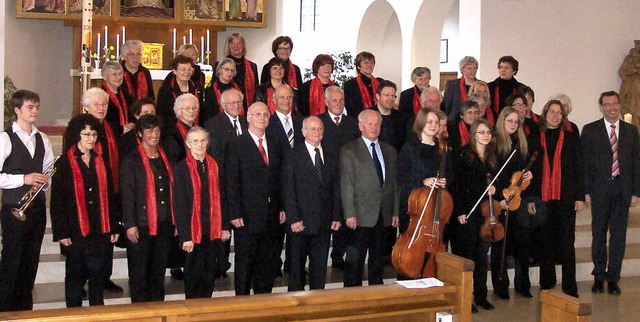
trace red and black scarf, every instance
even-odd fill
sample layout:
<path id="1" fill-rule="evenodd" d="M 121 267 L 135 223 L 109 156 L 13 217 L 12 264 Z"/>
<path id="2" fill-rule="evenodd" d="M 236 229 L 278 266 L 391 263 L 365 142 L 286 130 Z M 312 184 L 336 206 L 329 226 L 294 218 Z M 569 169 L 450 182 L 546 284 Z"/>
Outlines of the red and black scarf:
<path id="1" fill-rule="evenodd" d="M 291 87 L 297 89 L 298 87 L 297 80 L 297 76 L 294 64 L 289 60 L 289 67 L 287 79 L 287 84 Z"/>
<path id="2" fill-rule="evenodd" d="M 156 236 L 158 227 L 158 216 L 156 200 L 156 191 L 154 174 L 151 168 L 149 158 L 139 140 L 138 142 L 138 151 L 141 157 L 141 158 L 145 172 L 146 186 L 146 200 L 147 216 L 149 228 L 149 234 L 152 236 Z M 169 176 L 170 186 L 173 187 L 173 172 L 169 164 L 167 156 L 161 147 L 156 147 L 162 159 Z M 175 217 L 173 209 L 173 199 L 172 188 L 171 187 L 169 193 L 170 197 L 170 203 L 172 223 L 175 225 Z"/>
<path id="3" fill-rule="evenodd" d="M 562 175 L 561 170 L 561 157 L 564 140 L 564 130 L 560 129 L 558 141 L 555 150 L 553 161 L 553 169 L 550 169 L 550 165 L 548 155 L 545 131 L 541 131 L 541 144 L 544 151 L 542 179 L 542 200 L 546 202 L 550 200 L 560 200 L 561 194 L 561 179 Z"/>
<path id="4" fill-rule="evenodd" d="M 112 129 L 108 122 L 105 119 L 102 124 L 103 124 L 107 141 L 107 146 L 109 158 L 109 168 L 111 168 L 114 193 L 119 191 L 119 153 L 115 137 Z M 103 150 L 102 144 L 96 144 L 93 149 L 97 153 L 102 156 Z"/>
<path id="5" fill-rule="evenodd" d="M 322 82 L 319 77 L 315 77 L 311 82 L 309 92 L 309 111 L 311 116 L 319 115 L 325 112 L 326 108 L 324 96 L 324 91 Z M 329 86 L 334 86 L 335 84 L 333 81 L 329 80 L 328 83 Z"/>
<path id="6" fill-rule="evenodd" d="M 78 219 L 81 233 L 83 237 L 87 236 L 91 231 L 87 209 L 85 192 L 84 181 L 80 168 L 76 159 L 75 153 L 77 149 L 77 145 L 75 145 L 67 151 L 67 157 L 69 161 L 72 172 L 74 187 L 74 192 L 76 203 Z M 101 153 L 97 153 L 97 155 L 94 159 L 94 164 L 98 182 L 99 203 L 100 211 L 100 218 L 102 233 L 109 233 L 110 231 L 107 175 L 104 162 Z"/>
<path id="7" fill-rule="evenodd" d="M 499 86 L 496 86 L 494 90 L 493 104 L 492 107 L 496 114 L 499 114 L 501 110 L 500 105 L 500 99 L 499 90 Z M 514 95 L 516 93 L 516 89 L 514 87 L 513 92 Z"/>
<path id="8" fill-rule="evenodd" d="M 465 84 L 465 80 L 464 76 L 462 76 L 459 81 L 460 98 L 460 102 L 461 104 L 465 102 L 467 99 L 467 92 Z"/>
<path id="9" fill-rule="evenodd" d="M 530 112 L 530 119 L 536 124 L 538 124 L 539 120 L 538 115 L 532 112 Z M 526 122 L 522 125 L 524 125 L 524 131 L 527 136 L 531 134 L 531 130 L 529 124 L 527 124 Z"/>
<path id="10" fill-rule="evenodd" d="M 205 160 L 207 168 L 207 175 L 209 187 L 209 195 L 210 205 L 209 209 L 210 235 L 210 240 L 221 239 L 221 217 L 220 194 L 218 180 L 218 166 L 210 155 L 205 155 Z M 191 228 L 192 240 L 195 244 L 199 244 L 202 239 L 201 206 L 201 184 L 200 175 L 198 171 L 197 162 L 191 153 L 187 153 L 186 160 L 191 179 L 193 191 L 193 200 L 191 222 Z"/>
<path id="11" fill-rule="evenodd" d="M 469 132 L 467 128 L 466 124 L 462 119 L 459 123 L 458 129 L 459 129 L 461 144 L 461 146 L 465 146 L 469 141 L 470 137 Z"/>
<path id="12" fill-rule="evenodd" d="M 176 122 L 176 126 L 181 137 L 183 142 L 187 140 L 186 139 L 187 133 L 189 129 L 186 126 L 186 124 L 179 120 Z"/>
<path id="13" fill-rule="evenodd" d="M 124 96 L 123 91 L 121 91 L 117 94 L 112 91 L 108 86 L 103 86 L 109 97 L 109 100 L 114 103 L 118 110 L 119 114 L 119 122 L 120 126 L 124 127 L 125 125 L 129 123 L 128 106 L 126 100 Z"/>
<path id="14" fill-rule="evenodd" d="M 273 97 L 274 88 L 272 87 L 268 87 L 266 90 L 266 91 L 269 113 L 272 114 L 276 112 L 276 106 Z"/>
<path id="15" fill-rule="evenodd" d="M 139 99 L 144 98 L 148 96 L 148 87 L 147 83 L 146 74 L 141 68 L 141 65 L 136 73 L 137 75 L 137 89 L 134 89 L 129 72 L 125 70 L 124 75 L 125 82 L 129 92 L 132 97 L 135 97 L 135 99 Z"/>
<path id="16" fill-rule="evenodd" d="M 377 104 L 377 97 L 373 94 L 373 105 L 372 102 L 371 96 L 362 78 L 364 76 L 359 72 L 356 79 L 362 99 L 363 105 L 363 109 L 368 109 Z M 372 74 L 371 81 L 371 85 L 374 92 L 376 91 L 379 84 L 379 82 Z"/>
<path id="17" fill-rule="evenodd" d="M 493 126 L 495 126 L 495 121 L 493 113 L 491 110 L 491 108 L 486 108 L 484 118 Z"/>
<path id="18" fill-rule="evenodd" d="M 255 75 L 251 67 L 251 64 L 249 60 L 243 57 L 245 69 L 244 81 L 245 93 L 246 106 L 250 106 L 253 102 L 255 95 L 256 86 L 255 81 Z"/>
<path id="19" fill-rule="evenodd" d="M 422 108 L 420 96 L 421 96 L 421 92 L 416 84 L 413 89 L 414 96 L 413 99 L 413 109 L 414 115 L 418 115 L 417 114 L 420 110 Z"/>

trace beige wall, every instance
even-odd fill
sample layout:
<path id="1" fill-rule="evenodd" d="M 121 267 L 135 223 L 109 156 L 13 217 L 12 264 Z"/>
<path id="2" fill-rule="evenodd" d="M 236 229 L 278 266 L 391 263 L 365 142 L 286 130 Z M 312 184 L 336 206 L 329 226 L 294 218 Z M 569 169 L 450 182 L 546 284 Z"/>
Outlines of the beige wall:
<path id="1" fill-rule="evenodd" d="M 72 103 L 72 80 L 70 73 L 72 58 L 72 43 L 73 39 L 71 27 L 65 27 L 63 21 L 58 20 L 16 19 L 16 2 L 12 0 L 4 1 L 6 16 L 4 20 L 5 35 L 4 42 L 4 60 L 5 68 L 4 73 L 10 76 L 18 89 L 28 89 L 39 93 L 41 100 L 41 111 L 38 124 L 56 124 L 56 118 L 65 123 L 71 117 Z"/>

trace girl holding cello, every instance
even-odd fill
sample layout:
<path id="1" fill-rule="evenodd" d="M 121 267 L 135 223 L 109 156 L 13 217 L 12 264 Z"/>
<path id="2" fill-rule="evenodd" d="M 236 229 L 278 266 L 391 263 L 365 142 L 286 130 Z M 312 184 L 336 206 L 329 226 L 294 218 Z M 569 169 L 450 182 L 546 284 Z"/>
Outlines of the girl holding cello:
<path id="1" fill-rule="evenodd" d="M 456 179 L 452 186 L 452 193 L 454 200 L 454 208 L 453 215 L 450 221 L 451 242 L 452 252 L 457 255 L 473 260 L 475 264 L 473 280 L 473 290 L 475 302 L 471 312 L 477 312 L 476 305 L 488 310 L 493 310 L 494 306 L 487 300 L 487 254 L 490 243 L 481 239 L 480 232 L 483 221 L 479 206 L 473 213 L 468 214 L 486 189 L 487 174 L 494 175 L 497 169 L 497 164 L 492 126 L 486 119 L 478 119 L 471 126 L 469 132 L 469 143 L 457 152 L 454 159 L 454 174 Z M 488 195 L 493 195 L 496 190 L 492 185 L 488 190 Z"/>
<path id="2" fill-rule="evenodd" d="M 503 173 L 496 181 L 497 192 L 495 197 L 500 203 L 500 208 L 506 210 L 513 201 L 508 200 L 511 196 L 503 194 L 503 190 L 518 182 L 521 177 L 524 184 L 530 181 L 532 176 L 531 171 L 522 171 L 527 168 L 527 164 L 530 158 L 530 149 L 521 121 L 516 104 L 526 105 L 526 98 L 520 94 L 514 94 L 507 99 L 508 105 L 501 111 L 496 123 L 496 143 L 498 164 L 504 164 L 513 151 L 518 150 L 504 168 Z M 514 208 L 515 204 L 511 204 L 510 214 L 514 220 L 509 221 L 506 226 L 507 232 L 507 238 L 491 244 L 491 264 L 492 282 L 495 294 L 502 299 L 509 299 L 509 281 L 504 256 L 504 247 L 511 249 L 510 245 L 515 245 L 514 252 L 521 256 L 516 259 L 516 264 L 527 265 L 524 273 L 516 267 L 516 277 L 514 281 L 516 287 L 516 291 L 526 297 L 531 297 L 529 292 L 530 284 L 528 277 L 529 246 L 528 237 L 524 228 L 530 226 L 524 224 L 524 220 L 530 220 L 526 202 L 521 202 L 519 207 Z M 503 213 L 499 218 L 504 223 L 506 218 Z"/>
<path id="3" fill-rule="evenodd" d="M 431 108 L 422 108 L 416 116 L 416 120 L 413 124 L 413 131 L 399 153 L 398 160 L 398 168 L 397 175 L 400 188 L 399 229 L 401 235 L 406 232 L 410 222 L 408 204 L 411 192 L 416 188 L 425 186 L 430 187 L 434 185 L 439 188 L 444 188 L 450 180 L 446 179 L 451 177 L 451 167 L 450 158 L 446 156 L 445 173 L 438 176 L 440 161 L 442 157 L 439 152 L 439 141 L 436 135 L 439 129 L 439 117 L 436 110 Z M 432 221 L 433 211 L 428 218 L 423 218 L 423 222 L 428 222 Z M 406 276 L 399 275 L 399 279 Z"/>
<path id="4" fill-rule="evenodd" d="M 572 128 L 567 119 L 567 112 L 559 100 L 550 100 L 545 105 L 540 116 L 539 159 L 534 165 L 534 173 L 538 174 L 532 185 L 533 191 L 538 192 L 546 206 L 548 219 L 542 226 L 542 240 L 546 242 L 540 264 L 540 284 L 542 289 L 548 289 L 554 287 L 556 283 L 555 262 L 562 263 L 562 291 L 571 296 L 578 297 L 576 280 L 575 239 L 575 228 L 576 214 L 584 208 L 584 177 L 582 152 L 578 130 Z"/>

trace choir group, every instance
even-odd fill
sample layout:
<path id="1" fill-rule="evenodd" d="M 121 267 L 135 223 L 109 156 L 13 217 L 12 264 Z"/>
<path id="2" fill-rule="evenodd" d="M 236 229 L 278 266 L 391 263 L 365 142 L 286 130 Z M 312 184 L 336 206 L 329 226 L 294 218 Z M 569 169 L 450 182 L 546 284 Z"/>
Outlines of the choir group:
<path id="1" fill-rule="evenodd" d="M 22 222 L 11 213 L 25 193 L 50 181 L 52 233 L 65 257 L 65 295 L 67 307 L 81 306 L 85 283 L 90 305 L 104 305 L 103 290 L 122 291 L 111 279 L 114 245 L 126 248 L 131 302 L 164 301 L 164 278 L 167 267 L 175 279 L 183 279 L 186 298 L 212 297 L 215 278 L 226 278 L 230 266 L 230 239 L 234 238 L 234 283 L 236 295 L 271 293 L 276 278 L 288 273 L 288 291 L 325 288 L 329 256 L 333 268 L 344 271 L 344 287 L 361 286 L 366 262 L 368 284 L 383 284 L 383 265 L 388 264 L 396 238 L 410 227 L 407 203 L 413 189 L 428 185 L 451 191 L 454 210 L 443 236 L 453 253 L 474 260 L 474 305 L 490 310 L 493 306 L 487 299 L 487 272 L 490 264 L 494 294 L 508 300 L 510 283 L 501 254 L 512 256 L 515 263 L 514 291 L 522 296 L 531 297 L 529 267 L 538 262 L 542 290 L 556 286 L 555 265 L 562 265 L 562 292 L 578 298 L 574 241 L 576 216 L 588 203 L 593 208 L 593 293 L 603 293 L 605 281 L 611 294 L 620 294 L 618 283 L 624 253 L 628 206 L 637 204 L 640 193 L 640 160 L 637 128 L 620 120 L 620 97 L 615 91 L 603 92 L 597 100 L 604 118 L 584 126 L 581 137 L 577 126 L 568 119 L 572 101 L 564 94 L 546 101 L 539 116 L 532 111 L 535 100 L 534 90 L 515 79 L 520 63 L 510 55 L 498 59 L 498 78 L 488 83 L 476 78 L 478 60 L 464 56 L 459 65 L 462 77 L 447 82 L 443 98 L 439 89 L 430 85 L 431 70 L 417 66 L 410 75 L 414 86 L 398 94 L 397 84 L 374 75 L 375 55 L 365 51 L 355 57 L 356 76 L 339 88 L 331 79 L 334 63 L 330 55 L 319 54 L 312 63 L 313 79 L 303 82 L 299 67 L 291 62 L 292 39 L 283 35 L 272 42 L 273 56 L 258 75 L 257 65 L 246 58 L 247 48 L 243 36 L 235 32 L 226 40 L 225 57 L 215 64 L 215 76 L 205 88 L 205 75 L 195 63 L 199 53 L 194 45 L 183 45 L 172 63 L 172 69 L 155 96 L 149 71 L 141 64 L 142 42 L 130 39 L 122 47 L 123 61 L 103 64 L 103 88 L 91 88 L 82 95 L 84 114 L 74 117 L 66 128 L 63 153 L 54 165 L 57 172 L 50 178 L 41 173 L 55 162 L 48 137 L 36 129 L 40 99 L 36 93 L 21 89 L 11 99 L 15 122 L 0 135 L 0 186 L 2 190 L 2 257 L 0 263 L 0 311 L 27 310 L 33 307 L 32 293 L 46 221 L 44 193 L 36 195 Z M 499 220 L 507 226 L 506 238 L 490 243 L 479 236 L 485 218 L 475 205 L 487 193 L 500 204 Z M 528 185 L 516 210 L 507 211 L 513 199 L 502 191 L 513 185 L 512 176 L 519 173 Z M 440 173 L 439 141 L 446 139 L 453 150 L 445 156 L 444 173 Z M 496 179 L 488 188 L 487 177 Z"/>

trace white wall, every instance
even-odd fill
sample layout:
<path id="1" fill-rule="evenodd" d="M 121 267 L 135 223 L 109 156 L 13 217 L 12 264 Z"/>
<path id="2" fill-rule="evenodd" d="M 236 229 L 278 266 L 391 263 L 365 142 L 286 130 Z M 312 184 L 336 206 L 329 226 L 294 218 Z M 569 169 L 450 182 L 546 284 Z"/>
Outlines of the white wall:
<path id="1" fill-rule="evenodd" d="M 607 90 L 619 90 L 621 80 L 618 76 L 618 70 L 628 52 L 634 45 L 633 39 L 640 39 L 640 1 L 632 0 L 603 1 L 597 0 L 568 1 L 548 0 L 483 0 L 482 5 L 482 60 L 480 66 L 482 78 L 489 81 L 497 77 L 496 63 L 500 56 L 510 54 L 520 61 L 520 71 L 516 77 L 520 81 L 532 87 L 536 93 L 536 103 L 533 109 L 539 112 L 549 96 L 557 92 L 563 92 L 571 97 L 573 104 L 573 111 L 569 118 L 580 126 L 601 117 L 597 104 L 597 99 L 600 93 Z"/>
<path id="2" fill-rule="evenodd" d="M 460 2 L 456 0 L 453 3 L 445 18 L 441 38 L 444 39 L 448 39 L 448 63 L 440 63 L 440 72 L 459 72 L 458 63 L 461 57 L 465 56 L 464 52 L 466 52 L 466 45 L 461 40 L 459 36 L 459 24 L 460 20 L 458 16 L 462 13 L 459 10 Z M 435 83 L 432 83 L 431 86 L 439 86 Z"/>
<path id="3" fill-rule="evenodd" d="M 0 57 L 4 57 L 5 73 L 9 75 L 18 89 L 28 89 L 39 93 L 41 101 L 39 124 L 56 124 L 55 119 L 67 120 L 71 117 L 72 107 L 72 80 L 70 73 L 72 58 L 72 27 L 65 27 L 63 21 L 57 20 L 23 19 L 16 19 L 16 1 L 6 0 L 4 26 L 5 30 L 4 47 L 4 56 L 0 52 Z"/>

